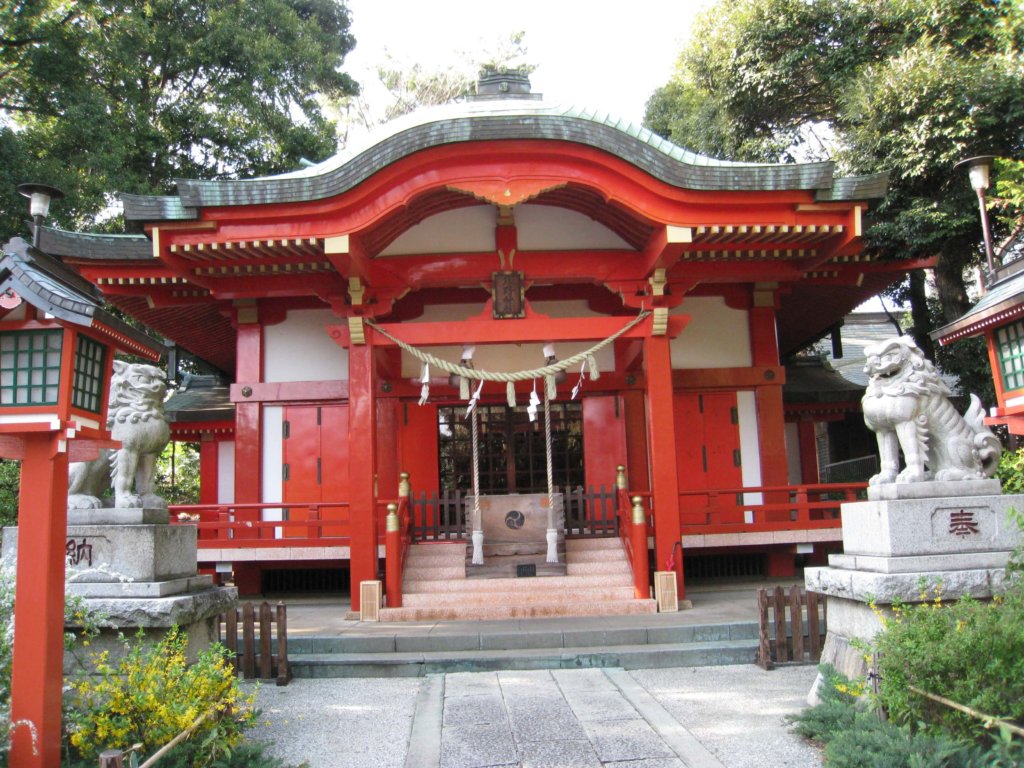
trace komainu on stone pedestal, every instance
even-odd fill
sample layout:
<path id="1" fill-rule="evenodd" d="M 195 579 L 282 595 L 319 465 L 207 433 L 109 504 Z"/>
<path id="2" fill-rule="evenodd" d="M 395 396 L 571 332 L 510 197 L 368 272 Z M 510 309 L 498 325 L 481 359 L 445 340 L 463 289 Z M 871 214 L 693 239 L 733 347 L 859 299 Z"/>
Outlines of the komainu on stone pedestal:
<path id="1" fill-rule="evenodd" d="M 121 442 L 121 448 L 113 451 L 102 451 L 95 461 L 73 463 L 69 470 L 68 509 L 89 509 L 102 507 L 101 495 L 113 484 L 114 506 L 118 508 L 166 507 L 166 501 L 153 492 L 157 458 L 169 440 L 169 427 L 163 411 L 163 402 L 167 387 L 163 371 L 155 366 L 114 361 L 114 371 L 111 381 L 107 426 L 111 431 L 112 438 Z"/>
<path id="2" fill-rule="evenodd" d="M 870 479 L 870 485 L 940 481 L 981 480 L 993 476 L 998 466 L 1002 446 L 998 439 L 983 423 L 984 410 L 977 396 L 971 394 L 971 404 L 966 414 L 961 417 L 949 400 L 950 392 L 934 367 L 910 337 L 904 336 L 864 348 L 868 363 L 864 369 L 870 380 L 862 402 L 865 422 L 876 434 L 880 453 L 881 471 Z M 907 468 L 899 472 L 899 454 L 901 448 Z"/>

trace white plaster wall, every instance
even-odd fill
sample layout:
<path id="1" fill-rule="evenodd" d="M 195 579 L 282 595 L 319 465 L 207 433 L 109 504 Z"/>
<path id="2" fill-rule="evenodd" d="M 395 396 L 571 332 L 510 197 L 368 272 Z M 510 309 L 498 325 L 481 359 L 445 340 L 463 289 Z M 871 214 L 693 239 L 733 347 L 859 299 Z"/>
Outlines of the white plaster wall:
<path id="1" fill-rule="evenodd" d="M 525 344 L 477 345 L 474 357 L 474 367 L 494 372 L 511 372 L 539 368 L 544 364 L 543 344 Z M 481 314 L 482 305 L 440 305 L 427 307 L 423 315 L 415 322 L 434 322 L 457 321 Z M 564 302 L 536 302 L 531 305 L 536 312 L 558 318 L 598 316 L 588 308 L 585 301 Z M 564 359 L 589 348 L 596 342 L 559 343 L 553 338 L 557 358 Z M 462 346 L 433 346 L 426 349 L 436 356 L 449 362 L 458 363 L 461 358 Z M 421 371 L 421 363 L 409 353 L 402 352 L 402 378 L 419 378 Z M 596 355 L 596 362 L 602 372 L 614 370 L 614 348 L 611 344 Z M 485 384 L 484 392 L 504 391 L 502 384 Z M 440 371 L 431 370 L 431 378 L 443 375 Z M 623 318 L 624 325 L 629 318 Z"/>
<path id="2" fill-rule="evenodd" d="M 479 205 L 436 214 L 415 225 L 394 240 L 380 255 L 384 257 L 424 253 L 457 253 L 495 251 L 496 206 L 490 205 Z"/>
<path id="3" fill-rule="evenodd" d="M 578 212 L 552 206 L 524 204 L 514 208 L 518 245 L 521 250 L 592 249 L 624 249 L 633 250 L 631 246 L 605 226 Z"/>
<path id="4" fill-rule="evenodd" d="M 754 391 L 737 391 L 737 398 L 740 438 L 740 445 L 742 461 L 741 474 L 743 485 L 748 487 L 761 485 L 761 475 L 756 397 Z M 757 493 L 744 494 L 744 502 L 752 504 L 758 504 L 763 503 L 763 494 Z M 751 518 L 746 522 L 752 522 Z"/>
<path id="5" fill-rule="evenodd" d="M 286 320 L 279 324 L 266 327 L 264 331 L 264 382 L 344 380 L 348 378 L 348 352 L 332 340 L 324 329 L 327 324 L 341 325 L 344 321 L 329 310 L 295 310 L 288 312 Z"/>
<path id="6" fill-rule="evenodd" d="M 282 474 L 283 456 L 283 406 L 267 406 L 262 408 L 262 462 L 261 481 L 262 485 L 261 498 L 264 503 L 279 502 L 283 499 L 283 478 Z M 270 521 L 283 519 L 282 509 L 263 509 L 263 519 Z M 275 538 L 282 537 L 281 529 L 277 527 Z"/>
<path id="7" fill-rule="evenodd" d="M 235 477 L 234 469 L 235 455 L 235 446 L 233 441 L 218 441 L 218 448 L 217 499 L 219 503 L 233 503 L 235 491 L 234 481 Z"/>
<path id="8" fill-rule="evenodd" d="M 726 305 L 724 299 L 717 297 L 689 297 L 684 300 L 680 306 L 672 310 L 671 315 L 687 314 L 692 317 L 679 336 L 671 341 L 672 367 L 677 369 L 736 367 L 746 367 L 752 365 L 748 312 L 744 310 L 734 310 Z"/>
<path id="9" fill-rule="evenodd" d="M 799 425 L 795 422 L 785 422 L 785 442 L 788 470 L 788 482 L 792 485 L 797 485 L 803 482 L 801 469 L 800 454 L 799 431 Z"/>

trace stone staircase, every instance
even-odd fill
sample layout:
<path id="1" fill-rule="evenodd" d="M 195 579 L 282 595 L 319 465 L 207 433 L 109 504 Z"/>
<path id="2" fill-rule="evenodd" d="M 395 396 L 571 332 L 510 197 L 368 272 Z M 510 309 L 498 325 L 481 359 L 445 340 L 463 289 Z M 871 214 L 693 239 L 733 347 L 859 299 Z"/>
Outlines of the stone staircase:
<path id="1" fill-rule="evenodd" d="M 490 569 L 482 578 L 467 577 L 465 542 L 432 542 L 410 546 L 403 582 L 403 607 L 382 607 L 380 615 L 381 622 L 484 620 L 577 616 L 617 616 L 656 613 L 655 600 L 635 598 L 631 571 L 619 538 L 566 539 L 566 575 L 516 578 L 490 575 L 505 569 Z"/>

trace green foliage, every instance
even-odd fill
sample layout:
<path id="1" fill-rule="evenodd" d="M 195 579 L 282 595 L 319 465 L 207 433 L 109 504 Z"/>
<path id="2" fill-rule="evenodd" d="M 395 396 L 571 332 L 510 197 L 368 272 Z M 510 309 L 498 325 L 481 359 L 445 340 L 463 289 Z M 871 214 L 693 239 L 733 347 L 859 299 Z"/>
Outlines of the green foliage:
<path id="1" fill-rule="evenodd" d="M 881 719 L 866 699 L 856 697 L 862 686 L 847 680 L 828 665 L 822 665 L 824 684 L 818 692 L 822 703 L 787 718 L 794 732 L 824 746 L 824 763 L 829 768 L 995 768 L 1020 764 L 1020 758 L 1024 752 L 1024 742 L 1001 735 L 992 742 L 977 744 L 972 741 L 958 741 L 943 733 L 930 733 Z"/>
<path id="2" fill-rule="evenodd" d="M 72 679 L 70 696 L 74 697 L 74 705 L 69 710 L 70 750 L 87 765 L 94 765 L 100 752 L 109 748 L 127 749 L 140 743 L 143 754 L 152 753 L 190 726 L 211 708 L 215 713 L 200 724 L 189 739 L 174 749 L 169 764 L 200 767 L 224 763 L 242 742 L 242 731 L 253 722 L 252 695 L 242 694 L 230 663 L 230 653 L 218 643 L 201 652 L 193 664 L 186 661 L 187 635 L 175 627 L 157 644 L 148 643 L 141 636 L 126 644 L 123 656 L 113 661 L 107 651 L 93 655 L 91 673 Z"/>
<path id="3" fill-rule="evenodd" d="M 0 460 L 0 527 L 17 525 L 17 521 L 20 475 L 20 462 L 11 460 Z"/>
<path id="4" fill-rule="evenodd" d="M 200 478 L 199 444 L 172 441 L 165 447 L 157 461 L 155 480 L 156 493 L 162 497 L 170 504 L 199 504 Z"/>
<path id="5" fill-rule="evenodd" d="M 952 165 L 964 157 L 987 152 L 1014 158 L 1024 152 L 1024 5 L 1004 0 L 722 0 L 704 12 L 680 56 L 676 74 L 648 103 L 646 122 L 656 132 L 698 151 L 752 161 L 836 158 L 843 173 L 892 171 L 890 195 L 873 212 L 866 239 L 873 254 L 890 259 L 936 257 L 937 321 L 952 322 L 969 307 L 964 270 L 980 260 L 982 239 L 976 201 L 962 173 Z M 1006 187 L 1001 195 L 1018 203 L 1015 213 L 997 220 L 1003 238 L 1019 223 L 1019 188 Z M 914 312 L 915 339 L 927 335 L 930 315 L 923 307 Z M 913 302 L 924 303 L 922 290 L 910 296 Z M 947 357 L 948 367 L 964 361 Z"/>
<path id="6" fill-rule="evenodd" d="M 359 89 L 339 68 L 353 44 L 347 8 L 338 0 L 151 0 L 80 0 L 74 3 L 42 0 L 0 4 L 0 183 L 0 211 L 0 236 L 21 232 L 25 203 L 14 196 L 13 183 L 30 179 L 58 185 L 69 195 L 53 210 L 59 224 L 80 226 L 105 209 L 110 192 L 159 193 L 170 189 L 175 177 L 250 176 L 296 168 L 301 157 L 320 158 L 334 152 L 334 126 L 321 114 L 320 97 L 341 98 Z"/>
<path id="7" fill-rule="evenodd" d="M 1019 449 L 1015 451 L 1004 451 L 1001 456 L 996 476 L 1001 483 L 1003 494 L 1017 494 L 1024 493 L 1024 449 Z"/>
<path id="8" fill-rule="evenodd" d="M 939 730 L 964 741 L 984 738 L 987 733 L 984 723 L 978 719 L 933 702 L 909 690 L 910 684 L 929 693 L 942 696 L 991 716 L 1024 722 L 1024 585 L 1017 582 L 1003 595 L 986 604 L 965 598 L 946 606 L 939 597 L 911 606 L 894 606 L 893 615 L 884 619 L 884 630 L 875 639 L 881 677 L 880 700 L 894 721 L 910 725 L 921 723 L 929 730 Z"/>

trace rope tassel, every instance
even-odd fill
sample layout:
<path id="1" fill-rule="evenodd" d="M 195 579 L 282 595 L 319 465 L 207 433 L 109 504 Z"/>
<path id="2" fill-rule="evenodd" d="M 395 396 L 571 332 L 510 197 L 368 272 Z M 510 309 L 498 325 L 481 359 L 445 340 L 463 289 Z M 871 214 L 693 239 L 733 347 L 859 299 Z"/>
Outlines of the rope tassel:
<path id="1" fill-rule="evenodd" d="M 554 374 L 545 376 L 546 392 L 548 399 L 555 399 L 557 396 L 557 384 Z"/>
<path id="2" fill-rule="evenodd" d="M 589 377 L 592 381 L 597 380 L 600 376 L 600 371 L 594 354 L 589 354 L 587 357 L 586 362 L 589 372 Z"/>
<path id="3" fill-rule="evenodd" d="M 469 400 L 470 398 L 469 379 L 464 376 L 459 376 L 459 396 L 461 400 Z"/>
<path id="4" fill-rule="evenodd" d="M 429 399 L 430 388 L 429 384 L 430 380 L 430 375 L 429 364 L 423 362 L 420 381 L 422 386 L 418 404 L 422 406 L 426 404 Z"/>
<path id="5" fill-rule="evenodd" d="M 514 382 L 510 381 L 506 383 L 506 394 L 508 407 L 512 408 L 516 408 L 516 399 Z"/>

